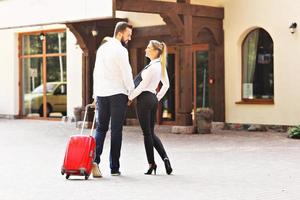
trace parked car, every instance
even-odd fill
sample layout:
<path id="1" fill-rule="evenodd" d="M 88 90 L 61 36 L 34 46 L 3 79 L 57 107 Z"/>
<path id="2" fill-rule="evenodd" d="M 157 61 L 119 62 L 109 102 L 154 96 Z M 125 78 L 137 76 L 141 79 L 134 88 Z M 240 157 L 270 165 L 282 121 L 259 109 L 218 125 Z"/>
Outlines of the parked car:
<path id="1" fill-rule="evenodd" d="M 48 82 L 46 85 L 46 93 L 47 111 L 47 115 L 48 117 L 51 112 L 59 112 L 63 115 L 65 115 L 67 110 L 66 106 L 67 98 L 67 87 L 66 82 Z M 43 117 L 43 84 L 41 84 L 32 91 L 31 93 L 25 94 L 24 101 L 25 109 L 27 115 L 29 113 L 27 112 L 34 113 L 39 113 L 41 117 L 42 115 Z"/>

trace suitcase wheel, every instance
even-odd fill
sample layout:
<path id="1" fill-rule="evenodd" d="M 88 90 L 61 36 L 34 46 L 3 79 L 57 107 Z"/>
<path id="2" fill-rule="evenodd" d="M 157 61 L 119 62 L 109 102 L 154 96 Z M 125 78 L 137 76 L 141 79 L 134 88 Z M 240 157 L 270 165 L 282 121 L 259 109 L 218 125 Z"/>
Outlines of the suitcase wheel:
<path id="1" fill-rule="evenodd" d="M 85 175 L 85 180 L 88 180 L 89 176 L 90 175 Z"/>
<path id="2" fill-rule="evenodd" d="M 86 174 L 86 173 L 85 169 L 80 169 L 80 175 L 85 176 Z"/>
<path id="3" fill-rule="evenodd" d="M 70 175 L 71 174 L 66 174 L 66 179 L 69 179 Z"/>

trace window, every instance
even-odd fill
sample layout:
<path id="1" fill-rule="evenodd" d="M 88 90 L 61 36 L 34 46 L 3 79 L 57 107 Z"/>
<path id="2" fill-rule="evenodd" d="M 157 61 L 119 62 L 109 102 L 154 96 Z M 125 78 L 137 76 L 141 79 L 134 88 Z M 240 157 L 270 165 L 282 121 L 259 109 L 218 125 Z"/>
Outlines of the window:
<path id="1" fill-rule="evenodd" d="M 20 89 L 20 101 L 23 103 L 20 105 L 21 115 L 25 117 L 52 117 L 50 113 L 61 113 L 61 116 L 66 115 L 67 107 L 67 96 L 66 85 L 65 83 L 67 78 L 66 65 L 66 34 L 65 30 L 48 30 L 43 32 L 46 38 L 42 39 L 40 37 L 40 32 L 21 33 L 19 36 L 20 38 L 20 55 L 19 59 L 20 66 L 22 87 Z M 58 89 L 58 85 L 60 85 Z"/>
<path id="2" fill-rule="evenodd" d="M 250 32 L 246 37 L 243 43 L 242 48 L 242 97 L 243 101 L 262 100 L 268 101 L 273 100 L 274 94 L 274 87 L 273 64 L 273 41 L 270 35 L 263 28 L 259 28 Z"/>

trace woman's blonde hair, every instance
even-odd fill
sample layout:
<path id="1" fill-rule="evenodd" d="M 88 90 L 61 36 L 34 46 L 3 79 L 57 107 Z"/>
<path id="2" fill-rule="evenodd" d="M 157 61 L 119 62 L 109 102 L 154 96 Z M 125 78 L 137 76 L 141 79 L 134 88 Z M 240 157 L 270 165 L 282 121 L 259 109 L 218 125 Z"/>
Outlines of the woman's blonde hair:
<path id="1" fill-rule="evenodd" d="M 150 42 L 149 42 L 154 49 L 157 50 L 158 50 L 158 57 L 160 57 L 161 64 L 162 68 L 161 70 L 163 78 L 164 76 L 165 78 L 165 74 L 167 65 L 167 47 L 165 43 L 164 42 L 160 42 L 156 40 L 150 40 Z"/>

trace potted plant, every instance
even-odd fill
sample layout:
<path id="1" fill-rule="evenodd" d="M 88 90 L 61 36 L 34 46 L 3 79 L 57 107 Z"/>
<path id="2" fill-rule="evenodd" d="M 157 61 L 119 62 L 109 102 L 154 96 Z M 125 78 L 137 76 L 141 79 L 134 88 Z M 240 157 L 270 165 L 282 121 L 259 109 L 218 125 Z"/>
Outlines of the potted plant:
<path id="1" fill-rule="evenodd" d="M 74 115 L 76 127 L 78 127 L 78 122 L 83 120 L 84 109 L 83 108 L 78 106 L 79 107 L 74 107 L 73 114 L 74 112 Z"/>
<path id="2" fill-rule="evenodd" d="M 289 127 L 288 133 L 288 137 L 291 138 L 296 139 L 300 139 L 300 125 L 294 127 L 290 128 Z"/>
<path id="3" fill-rule="evenodd" d="M 213 110 L 210 108 L 205 107 L 201 108 L 198 108 L 196 112 L 196 121 L 197 131 L 200 135 L 201 134 L 211 133 L 212 124 L 213 114 Z"/>

